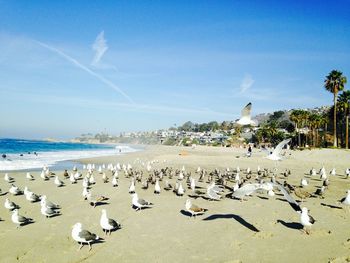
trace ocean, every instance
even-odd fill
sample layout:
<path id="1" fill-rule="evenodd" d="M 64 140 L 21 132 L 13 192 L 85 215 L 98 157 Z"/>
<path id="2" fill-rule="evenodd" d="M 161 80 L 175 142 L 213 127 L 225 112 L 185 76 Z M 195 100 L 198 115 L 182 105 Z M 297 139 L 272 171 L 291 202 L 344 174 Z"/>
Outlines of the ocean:
<path id="1" fill-rule="evenodd" d="M 53 142 L 34 140 L 12 139 L 0 139 L 0 171 L 29 170 L 41 169 L 45 165 L 49 167 L 59 168 L 63 165 L 70 165 L 74 164 L 71 160 L 94 157 L 117 155 L 138 151 L 140 148 L 123 145 L 74 143 L 60 142 Z"/>

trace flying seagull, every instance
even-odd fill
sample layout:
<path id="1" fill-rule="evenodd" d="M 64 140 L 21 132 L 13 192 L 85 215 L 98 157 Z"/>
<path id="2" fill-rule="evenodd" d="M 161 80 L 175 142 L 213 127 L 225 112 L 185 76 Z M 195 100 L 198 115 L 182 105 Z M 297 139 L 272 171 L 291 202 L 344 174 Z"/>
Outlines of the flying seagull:
<path id="1" fill-rule="evenodd" d="M 80 244 L 79 251 L 83 246 L 84 244 L 88 244 L 89 246 L 89 250 L 92 250 L 91 243 L 100 239 L 97 235 L 90 232 L 82 229 L 82 224 L 78 222 L 73 227 L 71 235 L 72 235 L 72 238 Z"/>
<path id="2" fill-rule="evenodd" d="M 240 125 L 250 125 L 255 126 L 258 124 L 255 121 L 251 120 L 251 113 L 252 103 L 249 102 L 242 110 L 241 113 L 241 117 L 236 123 Z"/>
<path id="3" fill-rule="evenodd" d="M 291 138 L 284 140 L 277 145 L 272 153 L 267 156 L 266 158 L 272 160 L 277 161 L 282 160 L 282 156 L 280 154 L 285 145 L 286 145 L 290 142 Z"/>

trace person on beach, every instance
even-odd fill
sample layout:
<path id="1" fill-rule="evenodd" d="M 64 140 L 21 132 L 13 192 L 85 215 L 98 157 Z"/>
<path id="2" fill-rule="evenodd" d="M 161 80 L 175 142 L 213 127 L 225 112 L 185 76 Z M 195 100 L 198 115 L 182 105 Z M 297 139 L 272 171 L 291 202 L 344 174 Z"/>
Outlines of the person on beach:
<path id="1" fill-rule="evenodd" d="M 247 155 L 247 157 L 251 157 L 252 153 L 252 150 L 251 145 L 249 145 Z"/>

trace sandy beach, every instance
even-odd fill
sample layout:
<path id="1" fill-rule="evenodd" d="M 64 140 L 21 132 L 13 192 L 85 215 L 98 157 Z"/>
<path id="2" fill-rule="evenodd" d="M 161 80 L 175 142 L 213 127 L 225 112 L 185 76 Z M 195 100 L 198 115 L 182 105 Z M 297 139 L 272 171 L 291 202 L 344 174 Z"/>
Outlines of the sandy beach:
<path id="1" fill-rule="evenodd" d="M 97 170 L 94 175 L 97 182 L 92 188 L 94 193 L 99 193 L 109 198 L 106 204 L 92 208 L 82 197 L 82 182 L 72 185 L 68 180 L 64 180 L 62 171 L 52 171 L 65 181 L 66 186 L 59 188 L 54 185 L 52 176 L 49 181 L 43 181 L 39 176 L 40 172 L 33 172 L 35 181 L 27 181 L 24 171 L 8 173 L 15 178 L 15 184 L 22 189 L 26 186 L 36 194 L 47 195 L 48 199 L 61 205 L 63 215 L 47 219 L 40 212 L 40 203 L 29 203 L 23 195 L 13 197 L 8 193 L 0 197 L 0 236 L 1 262 L 174 262 L 348 262 L 350 258 L 350 232 L 348 227 L 350 212 L 346 209 L 333 208 L 340 206 L 336 201 L 345 196 L 346 190 L 350 188 L 349 179 L 345 179 L 344 170 L 350 166 L 350 151 L 330 149 L 291 151 L 283 161 L 277 163 L 263 158 L 264 154 L 254 149 L 252 158 L 244 157 L 245 149 L 206 147 L 187 148 L 183 147 L 147 146 L 143 151 L 117 156 L 81 160 L 82 163 L 106 164 L 111 163 L 131 164 L 135 169 L 141 169 L 140 161 L 144 162 L 158 160 L 152 167 L 157 168 L 168 166 L 180 169 L 184 166 L 197 180 L 199 175 L 195 173 L 198 166 L 210 171 L 216 168 L 223 170 L 229 167 L 232 171 L 238 166 L 243 170 L 250 166 L 255 176 L 257 167 L 273 169 L 276 165 L 278 172 L 277 180 L 282 182 L 286 179 L 281 174 L 286 168 L 291 170 L 291 174 L 287 179 L 290 184 L 299 185 L 301 178 L 305 177 L 310 181 L 305 191 L 314 192 L 322 183 L 318 175 L 310 178 L 309 171 L 313 166 L 317 171 L 324 165 L 328 173 L 334 167 L 337 172 L 337 176 L 330 176 L 330 185 L 324 199 L 318 198 L 309 198 L 302 204 L 309 209 L 316 222 L 312 228 L 311 235 L 307 235 L 300 230 L 299 215 L 284 200 L 283 195 L 277 192 L 273 198 L 264 193 L 257 193 L 243 202 L 226 198 L 219 201 L 209 201 L 202 198 L 192 199 L 193 204 L 209 209 L 205 214 L 194 219 L 182 213 L 186 199 L 191 192 L 187 187 L 184 197 L 178 197 L 171 192 L 162 191 L 160 195 L 155 195 L 153 184 L 146 190 L 142 190 L 140 183 L 136 184 L 136 191 L 140 197 L 153 202 L 155 207 L 137 212 L 131 208 L 131 197 L 128 191 L 130 179 L 125 178 L 123 172 L 119 173 L 119 186 L 114 189 L 110 183 L 104 184 Z M 78 252 L 78 244 L 71 238 L 71 228 L 77 222 L 81 222 L 84 228 L 104 238 L 104 242 L 93 244 L 91 252 L 86 245 Z M 20 206 L 20 214 L 34 219 L 35 223 L 24 226 L 19 229 L 11 222 L 11 213 L 3 206 L 6 196 Z M 105 238 L 99 223 L 102 209 L 106 209 L 110 218 L 118 220 L 123 227 Z M 3 192 L 8 191 L 10 185 L 4 181 L 4 172 L 0 174 L 0 187 Z M 207 185 L 206 181 L 197 184 L 205 191 Z M 174 185 L 176 177 L 169 181 Z M 106 171 L 107 176 L 111 177 L 111 172 Z M 232 187 L 233 182 L 228 182 L 228 186 Z M 66 167 L 70 172 L 72 167 Z"/>

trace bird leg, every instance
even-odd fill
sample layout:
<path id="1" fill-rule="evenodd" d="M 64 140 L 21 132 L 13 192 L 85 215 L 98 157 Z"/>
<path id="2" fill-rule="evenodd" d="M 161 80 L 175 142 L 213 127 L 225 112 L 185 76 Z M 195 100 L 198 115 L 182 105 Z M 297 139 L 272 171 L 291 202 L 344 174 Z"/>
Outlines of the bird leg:
<path id="1" fill-rule="evenodd" d="M 79 252 L 84 245 L 82 244 L 84 243 L 80 243 L 80 245 L 78 249 Z"/>
<path id="2" fill-rule="evenodd" d="M 90 243 L 91 242 L 88 243 L 89 247 L 89 251 L 91 251 L 92 247 Z"/>

